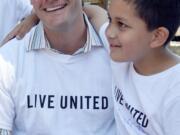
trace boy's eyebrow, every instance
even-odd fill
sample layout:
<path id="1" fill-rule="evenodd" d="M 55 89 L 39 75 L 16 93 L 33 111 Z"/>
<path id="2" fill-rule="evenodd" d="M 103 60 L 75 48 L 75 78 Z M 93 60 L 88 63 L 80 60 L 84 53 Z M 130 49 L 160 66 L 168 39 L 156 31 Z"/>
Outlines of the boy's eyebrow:
<path id="1" fill-rule="evenodd" d="M 115 19 L 120 21 L 127 22 L 129 21 L 125 18 L 119 17 L 115 17 Z"/>
<path id="2" fill-rule="evenodd" d="M 119 17 L 115 17 L 115 19 L 120 21 L 127 22 L 129 21 L 125 18 Z M 110 17 L 111 19 L 109 12 L 107 12 L 108 17 Z"/>

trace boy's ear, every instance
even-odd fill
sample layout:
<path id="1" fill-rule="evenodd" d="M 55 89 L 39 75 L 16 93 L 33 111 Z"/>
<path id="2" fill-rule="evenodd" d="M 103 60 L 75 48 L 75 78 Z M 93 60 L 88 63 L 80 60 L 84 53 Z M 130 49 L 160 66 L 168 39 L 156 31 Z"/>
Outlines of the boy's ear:
<path id="1" fill-rule="evenodd" d="M 151 45 L 150 44 L 151 48 L 153 48 L 159 47 L 163 46 L 167 39 L 168 39 L 169 35 L 169 30 L 167 28 L 163 27 L 160 27 L 158 28 L 153 31 L 153 35 Z"/>

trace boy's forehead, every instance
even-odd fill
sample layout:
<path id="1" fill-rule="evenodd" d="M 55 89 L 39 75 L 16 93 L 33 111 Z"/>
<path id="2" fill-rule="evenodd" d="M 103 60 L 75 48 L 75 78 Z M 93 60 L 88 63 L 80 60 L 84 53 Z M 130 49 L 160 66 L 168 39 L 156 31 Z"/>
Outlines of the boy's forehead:
<path id="1" fill-rule="evenodd" d="M 135 7 L 132 3 L 128 3 L 126 2 L 130 0 L 111 0 L 111 3 L 110 3 L 108 11 L 111 12 L 115 13 L 116 15 L 120 14 L 118 15 L 122 14 L 124 15 L 128 14 L 135 15 L 136 12 Z"/>

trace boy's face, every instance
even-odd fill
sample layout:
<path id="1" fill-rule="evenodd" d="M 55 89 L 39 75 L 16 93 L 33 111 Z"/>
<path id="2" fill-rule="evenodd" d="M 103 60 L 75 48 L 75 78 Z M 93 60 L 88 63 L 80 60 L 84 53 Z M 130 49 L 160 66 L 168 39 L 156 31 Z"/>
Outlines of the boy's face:
<path id="1" fill-rule="evenodd" d="M 153 32 L 148 31 L 146 25 L 143 20 L 138 17 L 133 5 L 130 3 L 128 3 L 123 0 L 111 0 L 110 6 L 109 9 L 110 23 L 107 29 L 106 34 L 108 38 L 110 45 L 110 52 L 111 58 L 115 61 L 123 62 L 124 61 L 130 61 L 137 62 L 140 60 L 144 59 L 145 55 L 147 55 L 150 51 L 150 44 L 152 39 L 153 33 L 152 35 Z"/>
<path id="2" fill-rule="evenodd" d="M 37 15 L 46 27 L 50 28 L 51 29 L 57 30 L 63 28 L 66 24 L 71 23 L 72 23 L 73 19 L 76 18 L 77 14 L 78 16 L 80 11 L 81 13 L 81 0 L 31 0 L 31 2 Z"/>

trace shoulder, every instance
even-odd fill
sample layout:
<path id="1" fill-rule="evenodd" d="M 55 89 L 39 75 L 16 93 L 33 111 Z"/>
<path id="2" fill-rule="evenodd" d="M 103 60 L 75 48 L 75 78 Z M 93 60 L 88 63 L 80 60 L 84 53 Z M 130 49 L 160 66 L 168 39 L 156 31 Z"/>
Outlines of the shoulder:
<path id="1" fill-rule="evenodd" d="M 99 29 L 103 23 L 104 24 L 107 20 L 108 21 L 107 11 L 104 9 L 98 6 L 92 5 L 86 5 L 84 8 L 85 13 L 87 14 L 90 20 L 94 27 L 95 27 L 96 31 L 99 31 Z"/>
<path id="2" fill-rule="evenodd" d="M 120 84 L 124 78 L 127 79 L 127 75 L 130 71 L 130 68 L 132 64 L 129 62 L 116 62 L 111 60 L 111 66 L 114 79 L 117 84 Z"/>
<path id="3" fill-rule="evenodd" d="M 28 46 L 31 34 L 33 31 L 33 30 L 27 34 L 26 35 L 22 40 L 18 40 L 15 38 L 11 40 L 1 47 L 0 48 L 0 60 L 1 60 L 0 62 L 7 63 L 9 63 L 14 64 L 20 56 L 24 55 L 26 53 L 27 47 Z"/>
<path id="4" fill-rule="evenodd" d="M 15 41 L 11 41 L 8 43 L 4 45 L 6 46 L 1 47 L 0 50 L 0 89 L 9 89 L 15 77 L 15 58 L 18 57 L 14 55 L 17 54 L 14 48 L 16 47 L 12 47 L 16 44 L 11 45 L 13 44 L 10 43 Z"/>
<path id="5" fill-rule="evenodd" d="M 106 30 L 109 24 L 108 22 L 105 22 L 100 28 L 98 32 L 99 35 L 101 40 L 102 40 L 102 42 L 104 46 L 108 51 L 109 52 L 110 52 L 109 43 L 106 36 Z"/>
<path id="6" fill-rule="evenodd" d="M 180 111 L 180 83 L 179 78 L 177 82 L 176 80 L 176 84 L 175 82 L 172 87 L 171 86 L 167 94 L 164 98 L 164 102 L 162 110 L 161 108 L 162 114 L 163 122 L 162 122 L 165 134 L 170 135 L 168 134 L 175 135 L 179 135 L 180 133 L 180 128 L 179 130 L 180 124 L 180 119 L 178 111 L 179 113 Z"/>
<path id="7" fill-rule="evenodd" d="M 11 86 L 10 83 L 11 85 L 14 81 L 16 76 L 17 70 L 19 70 L 19 64 L 20 66 L 22 61 L 22 64 L 24 59 L 27 54 L 27 45 L 28 45 L 31 34 L 31 32 L 30 32 L 21 40 L 14 39 L 10 41 L 4 45 L 0 48 L 0 87 L 2 87 L 7 88 Z"/>
<path id="8" fill-rule="evenodd" d="M 11 40 L 4 45 L 0 48 L 0 56 L 5 59 L 6 59 L 10 58 L 8 59 L 15 57 L 17 54 L 18 56 L 19 50 L 23 50 L 21 49 L 25 50 L 25 45 L 26 47 L 25 42 L 26 44 L 25 40 L 26 42 L 26 36 L 24 39 L 20 40 L 15 39 L 15 38 Z"/>
<path id="9" fill-rule="evenodd" d="M 15 39 L 14 39 L 10 41 L 0 48 L 0 74 L 1 77 L 0 78 L 2 78 L 2 76 L 6 76 L 12 72 L 13 72 L 14 66 L 16 65 L 18 56 L 20 52 L 19 53 L 20 48 L 22 48 L 23 47 L 22 42 L 23 41 L 18 41 Z"/>
<path id="10" fill-rule="evenodd" d="M 176 85 L 180 86 L 180 64 L 178 64 L 170 68 L 167 72 L 169 72 L 168 76 L 166 77 L 169 78 L 170 82 L 169 88 L 171 89 L 172 88 L 178 86 Z M 180 94 L 180 91 L 179 92 Z"/>
<path id="11" fill-rule="evenodd" d="M 24 57 L 26 52 L 26 47 L 28 43 L 30 34 L 27 34 L 24 39 L 21 40 L 13 39 L 4 45 L 0 48 L 0 83 L 1 87 L 2 87 L 6 88 L 11 86 L 10 84 L 12 83 L 15 78 L 18 64 L 20 63 L 18 62 L 25 58 Z"/>
<path id="12" fill-rule="evenodd" d="M 113 69 L 114 70 L 118 70 L 118 71 L 123 73 L 125 71 L 129 71 L 131 66 L 134 65 L 130 62 L 116 62 L 112 60 L 111 61 L 111 65 Z"/>
<path id="13" fill-rule="evenodd" d="M 170 73 L 165 74 L 164 79 L 166 79 L 166 83 L 168 84 L 167 92 L 164 98 L 164 106 L 171 106 L 172 104 L 172 103 L 176 102 L 177 99 L 180 104 L 180 64 L 178 64 L 176 65 L 168 70 L 169 71 L 166 71 Z"/>

